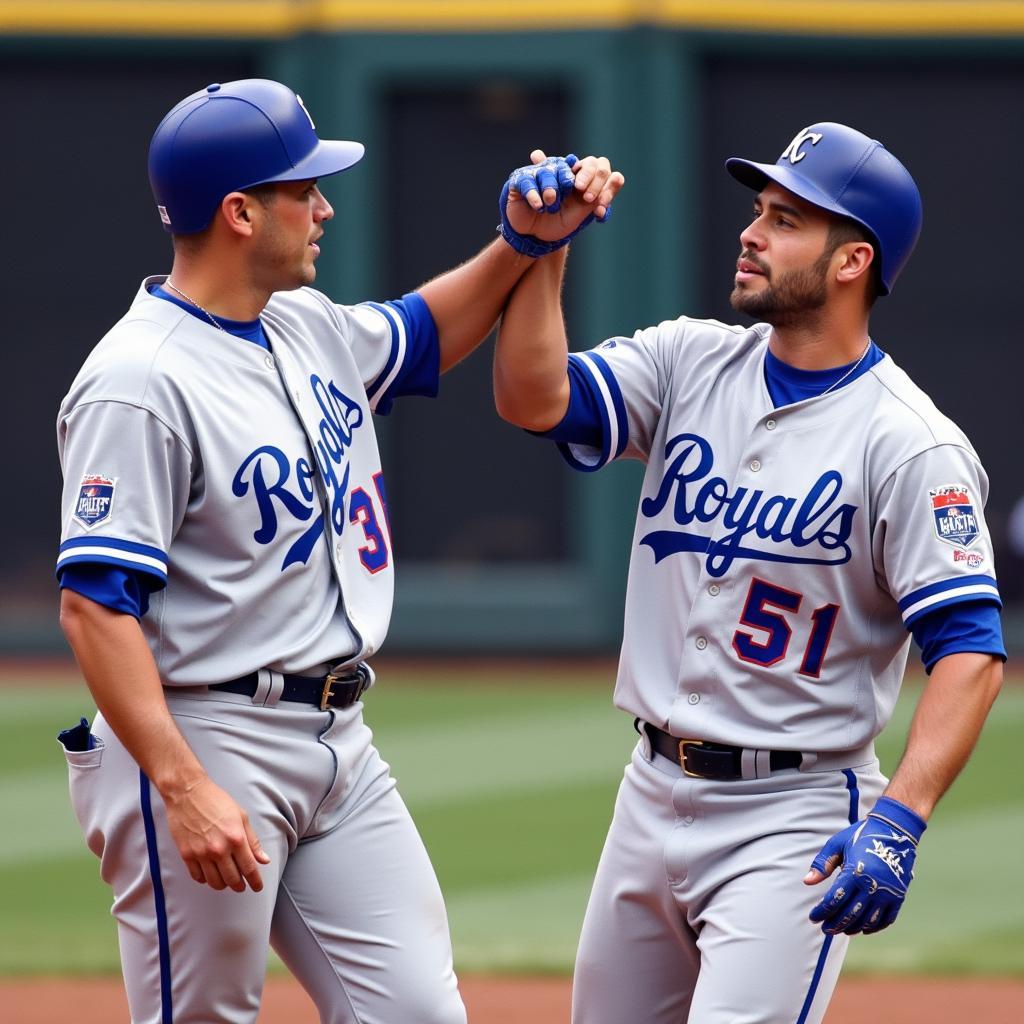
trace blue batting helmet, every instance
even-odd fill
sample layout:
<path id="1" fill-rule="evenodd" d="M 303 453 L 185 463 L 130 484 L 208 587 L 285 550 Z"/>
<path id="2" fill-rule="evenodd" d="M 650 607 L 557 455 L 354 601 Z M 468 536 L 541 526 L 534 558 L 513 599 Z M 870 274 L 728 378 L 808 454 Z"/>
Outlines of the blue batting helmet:
<path id="1" fill-rule="evenodd" d="M 916 244 L 922 224 L 922 202 L 917 186 L 907 169 L 878 142 L 849 127 L 837 123 L 823 122 L 806 127 L 789 144 L 774 164 L 764 164 L 734 157 L 726 160 L 726 169 L 742 184 L 760 191 L 769 179 L 816 206 L 853 220 L 866 229 L 876 241 L 883 294 L 888 294 Z"/>
<path id="2" fill-rule="evenodd" d="M 365 151 L 359 142 L 319 140 L 313 122 L 299 96 L 281 83 L 260 79 L 250 79 L 220 84 L 214 83 L 182 100 L 162 119 L 153 136 L 149 152 L 149 180 L 165 230 L 178 234 L 201 232 L 209 224 L 224 195 L 265 183 L 301 180 L 335 174 L 357 163 Z"/>

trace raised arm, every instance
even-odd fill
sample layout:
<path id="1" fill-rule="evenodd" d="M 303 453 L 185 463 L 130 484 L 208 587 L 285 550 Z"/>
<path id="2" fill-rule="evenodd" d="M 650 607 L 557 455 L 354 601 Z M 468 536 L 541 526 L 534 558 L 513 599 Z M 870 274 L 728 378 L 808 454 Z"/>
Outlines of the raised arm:
<path id="1" fill-rule="evenodd" d="M 589 157 L 570 163 L 548 159 L 540 149 L 531 153 L 532 166 L 515 171 L 502 197 L 505 213 L 503 220 L 509 229 L 472 259 L 422 286 L 418 291 L 429 307 L 438 330 L 442 373 L 473 351 L 492 330 L 517 283 L 533 265 L 535 258 L 516 248 L 517 240 L 526 241 L 525 251 L 534 251 L 532 244 L 557 245 L 580 230 L 593 216 L 603 220 L 614 197 L 624 182 L 622 175 L 612 171 L 606 158 Z"/>
<path id="2" fill-rule="evenodd" d="M 547 430 L 559 423 L 565 414 L 569 399 L 567 340 L 561 302 L 561 294 L 566 257 L 563 251 L 542 258 L 525 274 L 513 293 L 501 322 L 495 353 L 493 373 L 496 409 L 502 418 L 518 426 L 539 431 Z"/>
<path id="3" fill-rule="evenodd" d="M 472 259 L 423 285 L 418 291 L 429 307 L 437 327 L 440 350 L 440 370 L 445 372 L 474 350 L 492 330 L 514 286 L 533 263 L 533 259 L 516 251 L 501 238 L 497 238 Z"/>

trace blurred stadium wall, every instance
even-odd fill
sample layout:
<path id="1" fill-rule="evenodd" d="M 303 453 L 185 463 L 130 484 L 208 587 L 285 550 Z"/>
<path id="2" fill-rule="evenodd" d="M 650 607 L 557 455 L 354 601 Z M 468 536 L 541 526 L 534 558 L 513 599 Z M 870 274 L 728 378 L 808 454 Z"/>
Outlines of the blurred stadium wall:
<path id="1" fill-rule="evenodd" d="M 343 0 L 117 0 L 0 2 L 0 92 L 4 114 L 2 293 L 7 314 L 5 394 L 0 410 L 6 469 L 2 524 L 9 546 L 0 566 L 0 652 L 61 652 L 52 570 L 57 544 L 59 479 L 53 427 L 56 408 L 86 352 L 123 312 L 143 276 L 168 270 L 171 251 L 148 192 L 145 155 L 151 130 L 174 101 L 210 82 L 249 76 L 279 77 L 301 93 L 324 135 L 361 139 L 367 159 L 325 188 L 337 212 L 326 236 L 318 285 L 341 302 L 396 296 L 472 253 L 493 237 L 499 183 L 533 148 L 609 154 L 629 179 L 612 223 L 588 233 L 574 249 L 566 297 L 573 348 L 682 314 L 728 320 L 732 266 L 751 197 L 721 169 L 729 154 L 771 159 L 801 126 L 824 119 L 848 122 L 886 143 L 911 167 L 922 189 L 926 212 L 923 240 L 893 296 L 877 306 L 873 335 L 971 436 L 992 477 L 989 509 L 1011 644 L 1024 647 L 1024 482 L 1018 469 L 1024 426 L 1024 352 L 1016 325 L 1019 170 L 1024 164 L 1019 108 L 1024 91 L 1024 2 L 653 0 L 407 0 L 393 3 Z M 587 477 L 564 470 L 554 450 L 497 421 L 490 396 L 487 346 L 442 382 L 443 403 L 410 399 L 380 426 L 399 565 L 397 603 L 389 651 L 600 652 L 616 649 L 639 472 L 627 464 Z"/>

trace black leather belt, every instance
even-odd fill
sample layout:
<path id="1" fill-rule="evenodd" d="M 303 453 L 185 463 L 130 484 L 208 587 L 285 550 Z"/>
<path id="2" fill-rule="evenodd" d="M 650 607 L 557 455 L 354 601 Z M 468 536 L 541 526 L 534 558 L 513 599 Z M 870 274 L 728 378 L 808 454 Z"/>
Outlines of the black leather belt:
<path id="1" fill-rule="evenodd" d="M 678 764 L 687 776 L 716 780 L 732 781 L 743 778 L 742 763 L 744 748 L 705 741 L 677 738 L 647 723 L 640 723 L 648 735 L 653 750 Z M 798 767 L 803 759 L 799 751 L 769 751 L 768 766 L 770 771 Z"/>
<path id="2" fill-rule="evenodd" d="M 356 702 L 369 685 L 370 675 L 368 668 L 362 663 L 355 666 L 335 667 L 324 677 L 309 677 L 290 675 L 283 675 L 283 689 L 280 700 L 317 705 L 321 711 L 330 708 L 347 708 Z M 251 697 L 256 694 L 259 683 L 259 674 L 255 672 L 246 676 L 222 683 L 210 685 L 208 689 L 236 693 Z"/>

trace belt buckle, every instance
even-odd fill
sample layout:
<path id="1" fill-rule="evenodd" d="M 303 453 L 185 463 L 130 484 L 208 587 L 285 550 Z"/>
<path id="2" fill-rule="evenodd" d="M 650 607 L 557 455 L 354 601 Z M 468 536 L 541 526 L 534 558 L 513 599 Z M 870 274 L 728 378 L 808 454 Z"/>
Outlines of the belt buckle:
<path id="1" fill-rule="evenodd" d="M 324 711 L 328 710 L 330 698 L 334 696 L 333 685 L 339 681 L 339 677 L 332 671 L 327 674 L 325 678 L 319 704 L 319 710 Z"/>
<path id="2" fill-rule="evenodd" d="M 334 695 L 333 685 L 344 680 L 359 683 L 351 703 L 355 703 L 366 690 L 369 682 L 369 674 L 363 662 L 354 667 L 348 666 L 336 666 L 329 671 L 324 681 L 319 707 L 320 711 L 326 711 L 329 706 L 329 701 Z"/>
<path id="3" fill-rule="evenodd" d="M 704 741 L 696 739 L 678 739 L 679 763 L 685 775 L 689 777 L 700 778 L 705 777 L 698 773 L 690 770 L 687 766 L 687 757 L 685 747 L 690 744 L 695 745 L 702 745 Z"/>

